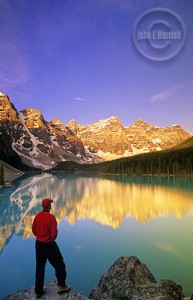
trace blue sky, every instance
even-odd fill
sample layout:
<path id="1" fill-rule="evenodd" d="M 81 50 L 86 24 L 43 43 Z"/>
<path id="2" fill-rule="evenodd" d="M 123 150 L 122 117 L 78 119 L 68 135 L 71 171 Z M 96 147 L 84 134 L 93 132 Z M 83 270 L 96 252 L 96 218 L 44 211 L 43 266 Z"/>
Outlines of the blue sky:
<path id="1" fill-rule="evenodd" d="M 27 107 L 40 109 L 47 122 L 57 117 L 66 125 L 73 118 L 80 124 L 89 124 L 114 115 L 118 117 L 124 126 L 128 126 L 139 118 L 158 126 L 165 127 L 174 124 L 179 124 L 188 131 L 193 133 L 193 32 L 193 0 L 187 0 L 148 0 L 20 0 L 0 0 L 0 91 L 8 95 L 19 111 Z M 153 28 L 156 32 L 169 30 L 175 32 L 180 31 L 181 37 L 175 40 L 170 38 L 166 40 L 136 38 L 137 32 L 148 31 Z M 171 53 L 175 53 L 173 48 L 180 49 L 172 58 L 164 59 L 165 53 L 160 50 L 155 50 L 155 43 Z M 153 59 L 145 57 L 139 50 L 150 46 L 154 52 L 150 53 Z"/>

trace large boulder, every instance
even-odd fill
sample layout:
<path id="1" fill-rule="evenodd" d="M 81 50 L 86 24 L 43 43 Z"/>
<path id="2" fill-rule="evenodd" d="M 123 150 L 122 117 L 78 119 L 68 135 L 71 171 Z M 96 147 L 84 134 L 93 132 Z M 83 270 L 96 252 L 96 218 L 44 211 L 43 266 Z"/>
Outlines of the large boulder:
<path id="1" fill-rule="evenodd" d="M 174 282 L 170 280 L 162 280 L 157 283 L 154 277 L 149 270 L 146 265 L 141 263 L 138 258 L 134 256 L 128 257 L 123 256 L 118 259 L 102 277 L 99 283 L 92 291 L 89 296 L 90 299 L 99 300 L 99 299 L 108 300 L 116 299 L 119 300 L 182 300 L 183 298 L 182 288 Z"/>
<path id="2" fill-rule="evenodd" d="M 182 288 L 174 282 L 168 279 L 157 282 L 145 264 L 141 263 L 138 258 L 134 256 L 128 257 L 123 256 L 116 260 L 114 264 L 110 268 L 101 278 L 100 282 L 93 290 L 88 297 L 78 292 L 74 292 L 73 288 L 68 294 L 58 295 L 58 287 L 56 281 L 49 282 L 44 285 L 45 293 L 41 298 L 43 300 L 111 300 L 183 300 L 193 300 L 188 298 L 183 298 Z M 33 286 L 31 288 L 19 291 L 15 294 L 4 297 L 3 300 L 19 300 L 36 299 Z"/>

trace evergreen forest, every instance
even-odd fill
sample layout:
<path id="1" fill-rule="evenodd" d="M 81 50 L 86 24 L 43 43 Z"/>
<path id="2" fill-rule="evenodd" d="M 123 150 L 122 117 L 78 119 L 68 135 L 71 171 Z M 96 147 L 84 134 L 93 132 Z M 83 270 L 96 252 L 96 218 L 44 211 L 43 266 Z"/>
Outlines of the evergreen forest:
<path id="1" fill-rule="evenodd" d="M 53 170 L 78 171 L 93 171 L 98 173 L 113 174 L 121 174 L 133 176 L 141 176 L 146 175 L 151 176 L 162 175 L 171 176 L 169 175 L 178 176 L 182 176 L 193 175 L 193 136 L 184 142 L 179 145 L 168 150 L 154 152 L 136 155 L 131 157 L 123 158 L 111 161 L 90 165 L 80 165 L 74 162 L 61 163 Z"/>

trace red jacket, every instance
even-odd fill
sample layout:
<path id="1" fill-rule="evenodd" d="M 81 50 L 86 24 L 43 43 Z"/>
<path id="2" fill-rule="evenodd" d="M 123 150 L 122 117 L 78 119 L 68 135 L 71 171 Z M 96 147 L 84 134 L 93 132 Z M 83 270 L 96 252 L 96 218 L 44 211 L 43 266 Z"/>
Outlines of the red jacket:
<path id="1" fill-rule="evenodd" d="M 47 243 L 48 242 L 53 242 L 57 237 L 58 232 L 57 227 L 57 223 L 56 219 L 54 215 L 50 214 L 50 212 L 46 210 L 42 210 L 44 211 L 39 212 L 35 217 L 32 224 L 32 231 L 38 241 Z"/>

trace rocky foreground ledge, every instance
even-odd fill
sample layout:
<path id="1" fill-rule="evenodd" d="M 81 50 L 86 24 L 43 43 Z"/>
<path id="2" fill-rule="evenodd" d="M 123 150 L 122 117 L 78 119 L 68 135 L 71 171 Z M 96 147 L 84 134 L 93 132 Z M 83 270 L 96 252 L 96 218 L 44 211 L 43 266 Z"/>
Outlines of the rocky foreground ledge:
<path id="1" fill-rule="evenodd" d="M 167 279 L 157 282 L 154 277 L 145 264 L 141 263 L 138 258 L 134 256 L 128 257 L 123 256 L 117 259 L 109 269 L 101 278 L 98 285 L 93 289 L 88 297 L 80 293 L 71 290 L 68 294 L 58 295 L 58 289 L 56 280 L 45 284 L 45 294 L 40 298 L 43 300 L 60 300 L 64 299 L 73 300 L 123 300 L 193 300 L 193 296 L 188 298 L 184 298 L 181 286 L 176 284 L 174 281 Z M 15 300 L 36 299 L 33 286 L 31 288 L 19 291 L 15 294 L 4 297 L 3 300 Z"/>

